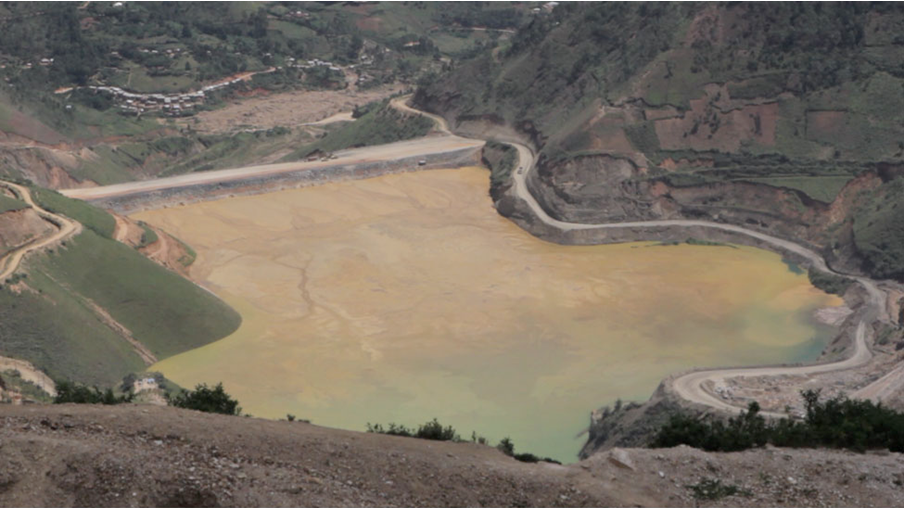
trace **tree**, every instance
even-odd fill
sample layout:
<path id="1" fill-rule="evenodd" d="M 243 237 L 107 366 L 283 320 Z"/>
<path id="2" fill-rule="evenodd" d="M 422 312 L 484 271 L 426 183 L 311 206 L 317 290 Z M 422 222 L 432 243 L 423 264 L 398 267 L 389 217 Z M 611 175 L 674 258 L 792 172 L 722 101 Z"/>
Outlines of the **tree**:
<path id="1" fill-rule="evenodd" d="M 222 383 L 218 383 L 214 388 L 209 388 L 205 382 L 196 386 L 195 390 L 191 391 L 184 390 L 172 397 L 168 397 L 168 403 L 172 406 L 187 409 L 191 409 L 204 412 L 233 415 L 237 416 L 241 414 L 241 409 L 238 405 L 238 401 L 231 398 L 224 390 Z"/>
<path id="2" fill-rule="evenodd" d="M 108 388 L 102 392 L 97 387 L 89 388 L 86 386 L 67 381 L 61 381 L 56 385 L 57 393 L 54 399 L 55 404 L 71 403 L 112 405 L 131 402 L 134 394 L 130 392 L 123 396 L 116 396 L 111 388 Z"/>
<path id="3" fill-rule="evenodd" d="M 506 455 L 510 456 L 514 456 L 514 445 L 512 441 L 509 437 L 505 437 L 498 444 L 496 448 L 502 452 Z"/>

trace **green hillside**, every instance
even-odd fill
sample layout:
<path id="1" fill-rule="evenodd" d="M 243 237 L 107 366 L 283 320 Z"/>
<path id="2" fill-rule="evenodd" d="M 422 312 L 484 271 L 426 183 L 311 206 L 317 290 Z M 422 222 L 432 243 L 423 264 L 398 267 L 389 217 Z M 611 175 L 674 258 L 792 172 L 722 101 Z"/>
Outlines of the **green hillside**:
<path id="1" fill-rule="evenodd" d="M 488 114 L 514 125 L 531 123 L 549 155 L 566 155 L 594 149 L 611 128 L 625 131 L 633 149 L 659 160 L 687 147 L 694 150 L 693 135 L 704 131 L 711 141 L 728 122 L 731 111 L 749 105 L 776 104 L 769 118 L 759 118 L 759 129 L 774 126 L 781 135 L 768 144 L 757 133 L 731 132 L 742 139 L 740 146 L 712 147 L 716 151 L 756 156 L 767 152 L 792 158 L 877 160 L 902 159 L 900 107 L 904 107 L 904 41 L 899 34 L 904 26 L 904 7 L 894 4 L 865 4 L 775 3 L 771 4 L 615 3 L 565 4 L 558 6 L 551 14 L 538 16 L 515 36 L 508 50 L 493 55 L 486 52 L 419 90 L 418 102 L 440 110 L 458 120 Z M 593 119 L 600 106 L 635 106 L 640 116 L 602 122 Z M 677 134 L 685 142 L 663 139 L 662 119 L 691 115 L 695 122 Z"/>
<path id="2" fill-rule="evenodd" d="M 563 3 L 550 12 L 538 13 L 501 51 L 480 53 L 442 76 L 422 81 L 414 100 L 422 107 L 444 115 L 453 126 L 476 120 L 500 123 L 521 131 L 539 149 L 539 176 L 547 186 L 564 182 L 557 174 L 602 154 L 629 161 L 639 170 L 627 181 L 610 184 L 644 190 L 657 181 L 681 189 L 724 189 L 719 196 L 693 203 L 697 211 L 717 218 L 723 209 L 745 214 L 755 209 L 785 214 L 789 224 L 802 224 L 812 230 L 812 241 L 826 246 L 850 241 L 853 216 L 830 225 L 824 210 L 854 178 L 891 166 L 882 176 L 884 186 L 895 180 L 904 162 L 904 5 L 892 3 Z M 901 211 L 890 204 L 894 190 L 881 190 L 862 196 L 877 200 L 875 210 L 858 212 L 854 233 L 863 268 L 878 276 L 904 276 L 904 233 L 892 225 L 901 221 Z M 786 192 L 779 194 L 737 190 L 742 183 L 767 186 Z M 592 196 L 562 197 L 561 207 Z M 572 192 L 557 187 L 551 194 Z M 766 198 L 784 201 L 765 204 Z M 755 224 L 769 219 L 752 218 Z"/>
<path id="3" fill-rule="evenodd" d="M 56 379 L 66 379 L 104 386 L 112 386 L 128 373 L 144 370 L 145 365 L 129 343 L 111 328 L 98 308 L 131 331 L 132 335 L 160 359 L 218 340 L 233 332 L 240 323 L 240 316 L 216 297 L 184 278 L 149 260 L 134 249 L 99 234 L 112 219 L 107 213 L 83 203 L 45 190 L 38 195 L 54 210 L 94 225 L 56 249 L 32 255 L 10 279 L 0 282 L 0 354 L 30 361 Z"/>

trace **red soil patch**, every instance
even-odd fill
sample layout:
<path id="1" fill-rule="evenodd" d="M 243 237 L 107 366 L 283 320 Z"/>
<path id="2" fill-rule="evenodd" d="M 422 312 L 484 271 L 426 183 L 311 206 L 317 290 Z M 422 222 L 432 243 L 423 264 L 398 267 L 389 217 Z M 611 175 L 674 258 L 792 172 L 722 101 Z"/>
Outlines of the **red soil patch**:
<path id="1" fill-rule="evenodd" d="M 647 120 L 656 120 L 670 118 L 674 118 L 680 116 L 680 112 L 673 106 L 666 106 L 666 107 L 654 109 L 650 108 L 644 110 L 644 118 Z"/>
<path id="2" fill-rule="evenodd" d="M 818 139 L 832 138 L 840 134 L 844 127 L 846 111 L 807 111 L 807 136 Z"/>
<path id="3" fill-rule="evenodd" d="M 373 31 L 375 32 L 380 30 L 382 23 L 381 18 L 377 17 L 368 17 L 359 19 L 355 23 L 356 27 L 361 30 L 369 31 Z"/>
<path id="4" fill-rule="evenodd" d="M 270 95 L 270 91 L 263 88 L 258 87 L 251 90 L 245 91 L 237 91 L 236 94 L 237 95 L 244 98 L 264 96 Z"/>
<path id="5" fill-rule="evenodd" d="M 627 153 L 636 151 L 627 138 L 623 130 L 607 130 L 595 134 L 592 140 L 590 148 L 594 150 L 604 150 L 614 152 L 618 152 Z"/>
<path id="6" fill-rule="evenodd" d="M 66 137 L 39 121 L 19 111 L 12 111 L 8 123 L 12 128 L 12 132 L 21 136 L 44 144 L 55 145 L 67 141 Z"/>
<path id="7" fill-rule="evenodd" d="M 853 208 L 859 204 L 858 196 L 864 191 L 873 190 L 880 186 L 882 182 L 881 178 L 873 172 L 865 172 L 852 180 L 845 185 L 840 192 L 829 208 L 828 212 L 825 216 L 825 224 L 829 225 L 844 221 L 850 214 Z"/>
<path id="8" fill-rule="evenodd" d="M 774 145 L 778 107 L 777 103 L 750 105 L 724 113 L 708 104 L 706 99 L 690 100 L 691 109 L 682 117 L 656 120 L 654 124 L 661 148 L 674 150 L 688 148 L 696 150 L 717 150 L 727 152 L 737 152 L 744 141 L 753 141 L 759 144 L 769 146 Z"/>

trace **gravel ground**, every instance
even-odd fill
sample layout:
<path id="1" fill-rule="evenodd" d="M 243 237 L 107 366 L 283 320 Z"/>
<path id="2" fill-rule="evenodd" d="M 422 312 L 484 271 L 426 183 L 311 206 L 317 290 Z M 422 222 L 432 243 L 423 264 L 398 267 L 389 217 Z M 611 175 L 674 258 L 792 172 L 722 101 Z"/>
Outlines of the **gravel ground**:
<path id="1" fill-rule="evenodd" d="M 0 506 L 900 506 L 904 505 L 904 455 L 887 453 L 860 455 L 848 452 L 769 449 L 730 454 L 711 454 L 684 447 L 662 450 L 610 450 L 569 466 L 519 463 L 492 448 L 468 443 L 445 443 L 328 429 L 309 424 L 213 415 L 165 407 L 130 405 L 112 407 L 67 405 L 53 406 L 0 406 Z M 688 487 L 715 480 L 736 493 L 710 500 Z"/>

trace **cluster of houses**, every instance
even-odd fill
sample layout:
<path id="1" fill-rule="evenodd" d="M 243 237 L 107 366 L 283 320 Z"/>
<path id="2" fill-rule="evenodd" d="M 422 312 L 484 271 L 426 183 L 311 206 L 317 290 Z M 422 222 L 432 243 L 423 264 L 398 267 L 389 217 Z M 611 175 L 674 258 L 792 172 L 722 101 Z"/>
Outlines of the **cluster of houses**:
<path id="1" fill-rule="evenodd" d="M 302 68 L 302 69 L 318 67 L 328 67 L 331 71 L 342 72 L 342 67 L 328 61 L 324 61 L 316 58 L 311 60 L 303 61 L 299 61 L 292 57 L 286 59 L 286 66 L 289 67 Z"/>
<path id="2" fill-rule="evenodd" d="M 41 58 L 36 65 L 45 67 L 53 65 L 55 60 L 54 58 Z M 22 69 L 31 69 L 35 67 L 35 63 L 31 62 L 26 62 L 20 65 Z M 12 64 L 9 62 L 4 61 L 0 61 L 0 69 L 5 69 Z"/>
<path id="3" fill-rule="evenodd" d="M 151 93 L 139 93 L 129 92 L 114 86 L 87 86 L 86 88 L 98 92 L 109 93 L 118 101 L 121 112 L 139 114 L 150 112 L 160 112 L 172 116 L 179 116 L 194 110 L 196 106 L 204 103 L 206 95 L 221 89 L 241 83 L 242 78 L 233 78 L 205 86 L 200 91 L 173 94 Z M 261 73 L 271 72 L 276 69 L 271 68 Z"/>
<path id="4" fill-rule="evenodd" d="M 205 92 L 211 91 L 215 85 L 209 86 L 200 91 L 180 94 L 138 93 L 129 92 L 114 86 L 91 86 L 85 87 L 98 92 L 109 93 L 120 103 L 119 107 L 124 112 L 139 114 L 154 111 L 160 111 L 173 115 L 179 115 L 186 111 L 190 111 L 198 105 L 204 102 Z M 241 80 L 236 79 L 225 83 L 217 84 L 216 87 L 227 86 Z"/>

